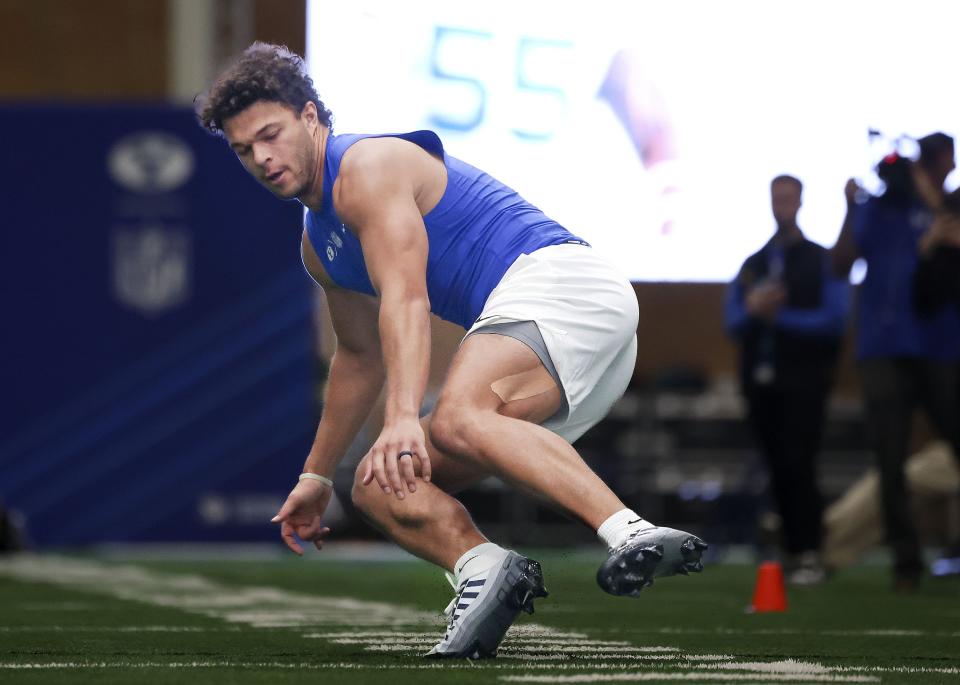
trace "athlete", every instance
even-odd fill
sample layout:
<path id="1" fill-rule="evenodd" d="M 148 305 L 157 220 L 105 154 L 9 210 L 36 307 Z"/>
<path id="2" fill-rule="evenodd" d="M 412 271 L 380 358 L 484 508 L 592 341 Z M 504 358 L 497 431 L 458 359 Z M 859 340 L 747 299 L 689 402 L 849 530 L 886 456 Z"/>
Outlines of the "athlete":
<path id="1" fill-rule="evenodd" d="M 656 526 L 629 510 L 577 454 L 570 444 L 604 416 L 625 389 L 635 365 L 638 306 L 630 283 L 584 242 L 484 172 L 446 154 L 438 137 L 430 131 L 381 135 L 333 135 L 330 113 L 320 100 L 300 58 L 283 47 L 256 42 L 217 78 L 197 104 L 201 125 L 225 138 L 248 171 L 280 199 L 297 199 L 307 207 L 301 250 L 305 268 L 325 292 L 337 339 L 322 417 L 300 478 L 274 519 L 288 548 L 302 555 L 297 538 L 321 548 L 330 530 L 320 524 L 332 492 L 331 476 L 386 383 L 385 421 L 380 435 L 358 465 L 352 492 L 353 503 L 383 533 L 410 552 L 445 569 L 456 589 L 446 633 L 428 656 L 479 658 L 492 656 L 521 609 L 532 613 L 534 597 L 546 596 L 539 563 L 485 539 L 453 494 L 492 474 L 537 497 L 595 530 L 610 552 L 597 573 L 598 584 L 610 594 L 635 596 L 656 577 L 701 570 L 703 542 L 693 534 Z M 430 311 L 467 329 L 432 414 L 419 418 L 429 367 Z"/>

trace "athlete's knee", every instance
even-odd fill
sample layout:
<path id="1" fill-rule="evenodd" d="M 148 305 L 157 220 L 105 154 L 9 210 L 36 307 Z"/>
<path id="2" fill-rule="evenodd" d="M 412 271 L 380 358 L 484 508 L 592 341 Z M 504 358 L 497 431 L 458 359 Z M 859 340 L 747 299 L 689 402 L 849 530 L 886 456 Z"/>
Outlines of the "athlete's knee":
<path id="1" fill-rule="evenodd" d="M 477 452 L 477 438 L 480 433 L 480 410 L 457 399 L 441 397 L 433 413 L 429 427 L 429 437 L 434 446 L 449 456 L 460 459 L 474 459 Z"/>
<path id="2" fill-rule="evenodd" d="M 380 525 L 385 525 L 391 520 L 405 526 L 414 526 L 422 522 L 425 516 L 429 514 L 426 497 L 418 496 L 419 492 L 409 493 L 402 501 L 392 494 L 384 493 L 375 479 L 367 484 L 362 483 L 366 469 L 366 462 L 362 460 L 356 471 L 351 492 L 351 499 L 355 508 L 368 518 Z"/>
<path id="3" fill-rule="evenodd" d="M 351 492 L 351 500 L 355 508 L 361 512 L 367 514 L 371 512 L 377 502 L 376 498 L 378 494 L 383 494 L 375 479 L 366 485 L 362 482 L 366 471 L 366 458 L 360 462 L 355 472 L 353 484 Z"/>

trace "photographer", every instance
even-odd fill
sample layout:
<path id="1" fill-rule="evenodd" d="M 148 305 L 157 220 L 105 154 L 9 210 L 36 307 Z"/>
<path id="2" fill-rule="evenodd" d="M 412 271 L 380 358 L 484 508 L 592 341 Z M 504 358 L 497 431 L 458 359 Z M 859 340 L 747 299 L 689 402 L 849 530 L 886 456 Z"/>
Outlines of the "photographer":
<path id="1" fill-rule="evenodd" d="M 921 156 L 916 168 L 910 160 L 895 153 L 884 158 L 876 169 L 886 188 L 882 194 L 857 205 L 858 186 L 850 180 L 846 187 L 848 213 L 832 255 L 836 275 L 847 275 L 858 256 L 867 262 L 867 274 L 860 289 L 858 325 L 858 352 L 869 436 L 877 459 L 881 480 L 881 495 L 887 539 L 894 557 L 894 590 L 907 591 L 915 589 L 923 572 L 920 543 L 912 518 L 904 477 L 904 464 L 909 450 L 911 417 L 918 403 L 923 406 L 935 430 L 957 449 L 960 440 L 957 373 L 960 354 L 960 315 L 955 307 L 941 306 L 922 317 L 915 308 L 914 284 L 922 252 L 929 243 L 940 244 L 933 212 L 922 194 L 934 189 L 941 196 L 944 180 L 953 168 L 953 140 L 943 134 L 934 134 L 920 140 Z"/>

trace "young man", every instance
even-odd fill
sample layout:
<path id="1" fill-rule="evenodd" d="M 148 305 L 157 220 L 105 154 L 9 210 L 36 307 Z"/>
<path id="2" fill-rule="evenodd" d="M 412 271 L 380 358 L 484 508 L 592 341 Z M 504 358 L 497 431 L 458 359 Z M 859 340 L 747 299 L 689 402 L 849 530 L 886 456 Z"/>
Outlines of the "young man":
<path id="1" fill-rule="evenodd" d="M 200 105 L 200 119 L 207 130 L 224 135 L 248 171 L 280 198 L 300 200 L 308 209 L 301 251 L 306 270 L 324 288 L 338 341 L 330 373 L 324 412 L 300 479 L 274 520 L 291 551 L 303 553 L 295 536 L 320 548 L 329 531 L 320 522 L 331 495 L 330 477 L 386 382 L 386 420 L 378 439 L 359 464 L 352 494 L 355 504 L 380 530 L 407 550 L 453 573 L 456 591 L 447 632 L 429 655 L 476 658 L 492 656 L 521 609 L 531 611 L 534 596 L 545 596 L 539 563 L 487 541 L 452 493 L 493 474 L 537 496 L 594 529 L 611 550 L 596 579 L 607 593 L 634 596 L 657 577 L 700 570 L 704 543 L 690 533 L 654 526 L 629 510 L 584 463 L 569 444 L 600 420 L 623 392 L 635 366 L 637 303 L 630 284 L 581 241 L 487 174 L 445 154 L 437 135 L 427 131 L 380 136 L 332 135 L 330 114 L 318 97 L 300 58 L 281 47 L 256 42 L 216 80 Z M 433 414 L 418 418 L 430 363 L 430 311 L 467 329 Z"/>

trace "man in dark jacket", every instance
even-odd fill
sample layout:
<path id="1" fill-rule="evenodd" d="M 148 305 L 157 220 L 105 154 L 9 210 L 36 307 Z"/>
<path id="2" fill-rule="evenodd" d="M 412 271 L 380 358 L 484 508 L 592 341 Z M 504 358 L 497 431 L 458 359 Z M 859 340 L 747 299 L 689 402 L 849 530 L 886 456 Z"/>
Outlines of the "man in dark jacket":
<path id="1" fill-rule="evenodd" d="M 771 181 L 772 210 L 777 226 L 774 236 L 761 250 L 747 259 L 728 291 L 726 318 L 727 329 L 740 343 L 740 382 L 749 410 L 749 418 L 770 471 L 772 492 L 783 522 L 783 541 L 788 556 L 788 580 L 799 585 L 821 582 L 825 574 L 819 560 L 822 509 L 816 466 L 825 411 L 849 306 L 849 288 L 846 282 L 832 275 L 826 249 L 806 239 L 796 222 L 803 192 L 800 179 L 782 174 Z"/>

